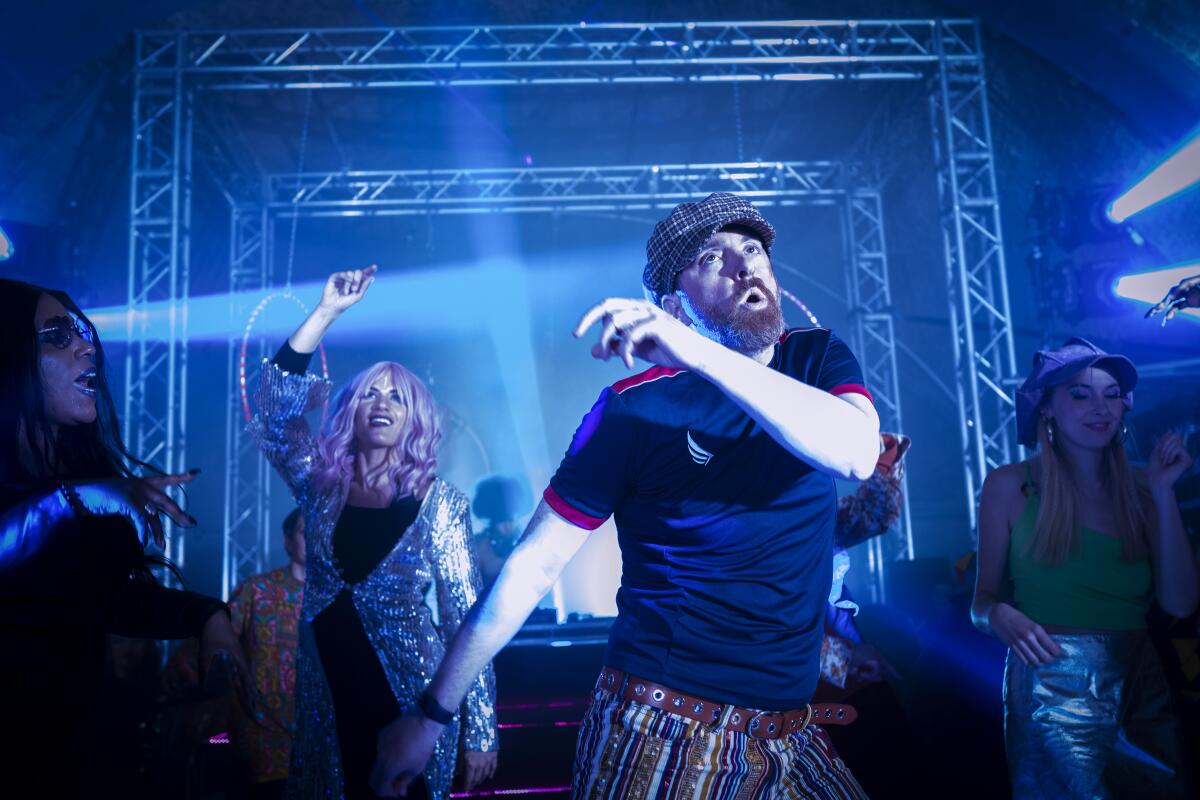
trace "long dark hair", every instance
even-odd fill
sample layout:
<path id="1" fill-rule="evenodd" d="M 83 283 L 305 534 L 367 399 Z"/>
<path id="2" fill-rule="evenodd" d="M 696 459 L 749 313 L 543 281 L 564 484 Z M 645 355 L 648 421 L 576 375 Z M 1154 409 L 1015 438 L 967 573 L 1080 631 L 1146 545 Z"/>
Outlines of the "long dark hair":
<path id="1" fill-rule="evenodd" d="M 96 376 L 95 382 L 97 417 L 93 423 L 59 427 L 56 436 L 46 414 L 44 393 L 39 368 L 39 346 L 34 327 L 37 306 L 43 293 L 51 295 L 90 327 L 90 320 L 66 293 L 8 279 L 0 279 L 0 392 L 0 480 L 9 485 L 38 482 L 51 477 L 77 480 L 129 476 L 133 465 L 159 472 L 130 454 L 122 440 L 114 401 L 108 383 L 104 348 L 98 337 L 94 336 Z M 32 470 L 17 455 L 23 448 L 32 456 Z"/>
<path id="2" fill-rule="evenodd" d="M 134 466 L 159 475 L 162 471 L 133 456 L 124 445 L 114 403 L 107 378 L 105 351 L 90 321 L 67 293 L 0 277 L 0 487 L 7 496 L 19 495 L 39 486 L 59 480 L 78 481 L 132 476 Z M 87 424 L 58 426 L 57 434 L 47 417 L 39 361 L 40 346 L 35 331 L 36 310 L 42 294 L 51 295 L 93 330 L 97 419 Z M 165 558 L 147 554 L 147 565 L 165 566 L 178 574 Z M 24 463 L 19 455 L 23 449 L 31 455 L 32 464 Z"/>

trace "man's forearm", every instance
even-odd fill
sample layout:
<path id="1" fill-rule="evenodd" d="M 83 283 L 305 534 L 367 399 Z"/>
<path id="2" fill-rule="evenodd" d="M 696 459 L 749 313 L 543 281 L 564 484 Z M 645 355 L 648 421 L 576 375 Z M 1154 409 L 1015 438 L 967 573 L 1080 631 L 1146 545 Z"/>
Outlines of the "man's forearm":
<path id="1" fill-rule="evenodd" d="M 695 371 L 719 387 L 761 425 L 777 441 L 795 455 L 821 471 L 840 477 L 864 480 L 872 474 L 879 454 L 878 421 L 874 416 L 829 393 L 803 383 L 717 344 Z"/>
<path id="2" fill-rule="evenodd" d="M 564 520 L 543 501 L 536 511 L 521 542 L 506 562 L 492 588 L 469 612 L 449 646 L 441 664 L 429 686 L 429 691 L 442 707 L 448 709 L 458 708 L 476 677 L 517 632 L 541 599 L 552 587 L 566 564 L 586 539 L 588 534 Z"/>
<path id="3" fill-rule="evenodd" d="M 528 604 L 520 603 L 522 610 L 516 610 L 516 603 L 511 603 L 512 610 L 504 612 L 489 607 L 500 586 L 497 582 L 493 592 L 471 610 L 453 639 L 438 670 L 428 688 L 432 695 L 444 709 L 457 709 L 479 674 L 516 633 L 537 603 L 537 598 Z"/>

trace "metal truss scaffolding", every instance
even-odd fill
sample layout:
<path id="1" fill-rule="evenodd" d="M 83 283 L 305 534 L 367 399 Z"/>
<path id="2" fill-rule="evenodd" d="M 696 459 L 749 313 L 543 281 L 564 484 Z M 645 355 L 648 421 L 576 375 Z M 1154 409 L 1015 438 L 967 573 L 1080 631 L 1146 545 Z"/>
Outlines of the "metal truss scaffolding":
<path id="1" fill-rule="evenodd" d="M 847 270 L 853 288 L 856 350 L 862 359 L 865 379 L 875 395 L 885 427 L 901 429 L 880 196 L 876 189 L 853 189 L 861 174 L 838 161 L 791 162 L 492 169 L 311 172 L 267 175 L 262 227 L 281 217 L 349 217 L 431 214 L 605 212 L 671 207 L 684 199 L 702 197 L 713 191 L 736 191 L 764 206 L 841 205 L 850 247 Z M 261 466 L 252 472 L 253 446 L 235 418 L 242 412 L 236 390 L 230 400 L 228 492 L 232 505 L 226 509 L 227 519 L 247 523 L 243 530 L 227 524 L 225 571 L 227 586 L 259 568 L 266 544 L 250 520 L 265 520 L 267 476 Z M 899 545 L 886 547 L 877 539 L 869 562 L 880 592 L 884 559 L 904 556 L 911 540 L 906 511 Z M 241 219 L 254 216 L 239 206 L 233 208 L 235 268 L 239 254 L 247 253 Z"/>
<path id="2" fill-rule="evenodd" d="M 143 33 L 146 69 L 181 70 L 218 89 L 251 90 L 411 87 L 441 85 L 588 84 L 601 83 L 755 80 L 917 79 L 944 56 L 973 58 L 978 52 L 972 33 L 977 23 L 970 20 L 789 20 L 785 21 L 614 23 L 551 25 L 258 30 Z"/>
<path id="3" fill-rule="evenodd" d="M 142 68 L 150 57 L 139 37 L 134 93 L 129 245 L 127 343 L 125 366 L 124 422 L 127 442 L 138 457 L 171 473 L 185 470 L 187 378 L 187 292 L 190 248 L 192 111 L 190 90 L 184 86 L 178 49 L 174 47 L 175 67 L 167 71 Z M 170 519 L 165 517 L 166 555 L 182 568 L 186 551 Z M 155 303 L 164 303 L 168 310 L 165 330 L 148 336 L 146 311 Z"/>
<path id="4" fill-rule="evenodd" d="M 848 299 L 853 321 L 853 348 L 861 364 L 867 385 L 872 391 L 883 431 L 903 432 L 890 283 L 881 199 L 879 191 L 860 189 L 849 193 L 844 207 L 847 215 L 843 228 L 847 235 L 850 267 L 847 271 Z M 914 552 L 906 476 L 901 478 L 905 500 L 901 510 L 899 537 L 877 537 L 871 540 L 868 551 L 868 566 L 876 579 L 874 600 L 881 603 L 885 595 L 886 563 L 897 558 L 912 560 Z"/>
<path id="5" fill-rule="evenodd" d="M 131 205 L 130 293 L 131 346 L 127 372 L 126 419 L 136 451 L 173 468 L 182 465 L 185 437 L 187 259 L 192 157 L 193 98 L 199 92 L 474 85 L 574 84 L 687 83 L 793 81 L 925 80 L 930 82 L 947 259 L 964 433 L 968 492 L 974 492 L 980 470 L 1007 449 L 1006 418 L 990 413 L 992 400 L 1006 398 L 1013 361 L 978 26 L 975 20 L 926 19 L 572 24 L 568 25 L 144 32 L 137 34 Z M 261 199 L 238 197 L 232 204 L 231 282 L 242 289 L 269 286 L 269 254 L 262 252 L 261 272 L 247 271 L 274 217 L 626 209 L 661 207 L 720 188 L 768 203 L 844 203 L 852 252 L 850 280 L 856 343 L 887 427 L 900 427 L 893 330 L 877 187 L 853 183 L 836 162 L 774 162 L 691 166 L 588 167 L 555 169 L 339 172 L 269 177 L 260 218 L 244 207 Z M 225 525 L 225 587 L 263 564 L 266 536 L 266 471 L 247 449 L 231 391 Z M 170 300 L 176 310 L 166 342 L 136 336 L 135 326 L 151 302 Z M 912 537 L 906 514 L 902 542 L 878 551 L 877 558 L 912 557 Z M 994 385 L 993 395 L 981 400 L 980 381 Z M 991 315 L 985 332 L 976 336 L 985 307 Z M 231 342 L 231 371 L 238 360 Z"/>
<path id="6" fill-rule="evenodd" d="M 270 561 L 270 483 L 269 466 L 245 430 L 246 421 L 242 398 L 245 388 L 241 382 L 246 372 L 244 360 L 257 364 L 267 355 L 265 339 L 249 340 L 243 352 L 242 337 L 239 332 L 228 340 L 226 432 L 225 504 L 223 525 L 222 592 L 226 598 L 241 579 L 263 571 Z M 232 320 L 247 320 L 255 309 L 247 298 L 270 287 L 271 267 L 270 252 L 271 240 L 268 213 L 259 205 L 232 205 L 230 217 L 230 287 Z"/>
<path id="7" fill-rule="evenodd" d="M 980 53 L 979 28 L 966 31 L 939 29 L 936 41 L 941 58 L 930 97 L 947 279 L 947 289 L 955 362 L 960 428 L 964 450 L 964 473 L 971 528 L 976 526 L 976 498 L 989 469 L 1014 460 L 1012 436 L 1015 430 L 1015 388 L 1017 376 L 1004 252 L 982 57 L 964 58 L 949 55 L 967 49 Z"/>
<path id="8" fill-rule="evenodd" d="M 365 171 L 271 175 L 267 179 L 269 209 L 279 215 L 334 216 L 500 213 L 534 213 L 552 211 L 620 211 L 663 207 L 716 191 L 732 191 L 754 199 L 769 198 L 776 203 L 835 204 L 844 197 L 844 165 L 839 161 L 673 165 L 603 166 L 539 168 Z"/>

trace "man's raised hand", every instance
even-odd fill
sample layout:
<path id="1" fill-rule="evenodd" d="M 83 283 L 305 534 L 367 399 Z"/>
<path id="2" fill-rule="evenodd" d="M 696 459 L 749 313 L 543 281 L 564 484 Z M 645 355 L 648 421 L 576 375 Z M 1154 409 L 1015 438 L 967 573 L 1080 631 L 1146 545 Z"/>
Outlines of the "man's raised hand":
<path id="1" fill-rule="evenodd" d="M 635 357 L 663 367 L 681 369 L 694 369 L 703 357 L 706 348 L 719 345 L 695 332 L 653 303 L 643 300 L 609 298 L 588 309 L 582 316 L 573 333 L 578 338 L 599 321 L 602 325 L 599 341 L 590 349 L 594 358 L 605 360 L 618 355 L 628 368 L 633 368 Z"/>
<path id="2" fill-rule="evenodd" d="M 1169 321 L 1182 309 L 1200 307 L 1200 274 L 1182 280 L 1169 290 L 1161 301 L 1147 311 L 1144 317 L 1148 318 L 1165 310 L 1167 310 L 1161 324 L 1164 325 Z"/>

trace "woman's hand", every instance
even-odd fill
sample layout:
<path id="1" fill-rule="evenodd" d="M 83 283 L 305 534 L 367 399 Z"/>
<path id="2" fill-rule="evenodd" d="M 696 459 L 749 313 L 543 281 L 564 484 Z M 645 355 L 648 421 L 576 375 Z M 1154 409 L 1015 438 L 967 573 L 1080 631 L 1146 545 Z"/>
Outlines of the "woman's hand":
<path id="1" fill-rule="evenodd" d="M 253 675 L 231 623 L 228 613 L 223 609 L 214 613 L 205 623 L 200 634 L 199 677 L 201 685 L 210 696 L 224 695 L 231 679 L 242 707 L 250 718 L 254 716 L 256 692 L 253 681 Z"/>
<path id="2" fill-rule="evenodd" d="M 335 272 L 327 279 L 318 308 L 332 313 L 339 314 L 360 301 L 374 280 L 374 275 L 378 269 L 377 265 L 372 265 L 365 269 Z"/>
<path id="3" fill-rule="evenodd" d="M 499 756 L 496 751 L 487 752 L 463 751 L 464 790 L 470 792 L 481 783 L 491 778 L 495 773 Z"/>
<path id="4" fill-rule="evenodd" d="M 151 537 L 161 549 L 165 544 L 161 515 L 165 515 L 182 527 L 193 527 L 197 525 L 196 519 L 182 509 L 165 491 L 169 487 L 191 482 L 200 470 L 193 470 L 184 473 L 138 478 L 118 478 L 95 482 L 68 484 L 72 502 L 78 501 L 77 510 L 94 516 L 119 515 L 126 516 L 134 526 L 143 548 Z"/>
<path id="5" fill-rule="evenodd" d="M 988 614 L 989 627 L 997 636 L 1006 645 L 1027 665 L 1047 664 L 1062 656 L 1062 650 L 1043 628 L 1028 617 L 1007 603 L 995 603 Z"/>
<path id="6" fill-rule="evenodd" d="M 289 345 L 298 353 L 306 354 L 315 352 L 327 330 L 344 311 L 360 301 L 374 280 L 378 268 L 375 264 L 365 269 L 335 272 L 326 280 L 321 299 L 316 307 L 289 338 Z"/>
<path id="7" fill-rule="evenodd" d="M 1147 461 L 1146 477 L 1152 492 L 1157 493 L 1171 488 L 1193 463 L 1193 458 L 1186 450 L 1181 433 L 1171 431 L 1160 437 Z"/>

